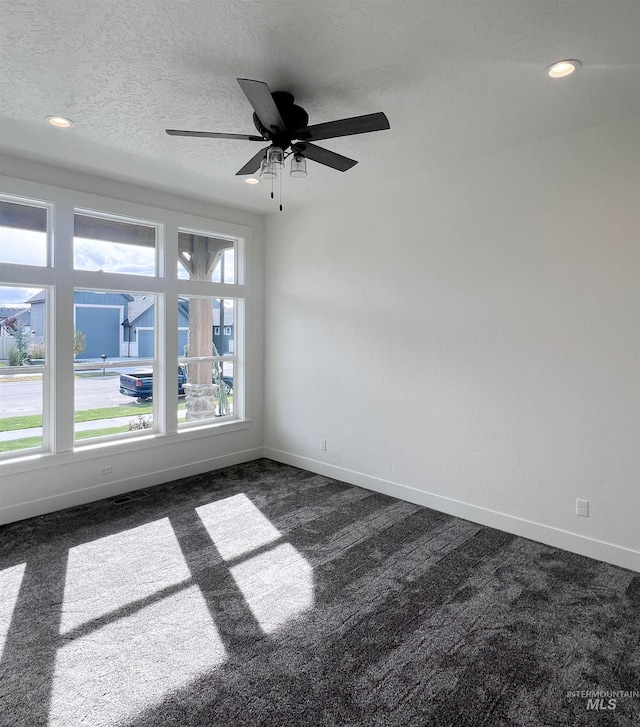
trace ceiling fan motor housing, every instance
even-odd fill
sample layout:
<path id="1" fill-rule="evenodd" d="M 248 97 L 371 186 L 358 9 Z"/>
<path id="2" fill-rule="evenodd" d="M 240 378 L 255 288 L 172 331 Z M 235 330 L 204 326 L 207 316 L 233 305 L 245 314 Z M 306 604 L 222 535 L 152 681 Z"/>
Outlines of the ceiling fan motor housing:
<path id="1" fill-rule="evenodd" d="M 294 99 L 293 95 L 287 92 L 278 91 L 271 94 L 275 104 L 285 125 L 285 129 L 269 128 L 265 127 L 260 121 L 255 111 L 253 117 L 254 124 L 259 133 L 267 140 L 284 149 L 290 145 L 292 139 L 296 138 L 297 133 L 308 126 L 308 122 L 309 118 L 307 112 L 301 107 L 293 103 Z"/>

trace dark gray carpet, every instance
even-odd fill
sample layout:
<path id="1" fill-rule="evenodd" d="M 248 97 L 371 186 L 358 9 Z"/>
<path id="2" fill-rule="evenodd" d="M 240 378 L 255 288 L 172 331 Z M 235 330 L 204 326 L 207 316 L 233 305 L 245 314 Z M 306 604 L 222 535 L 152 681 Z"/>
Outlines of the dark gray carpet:
<path id="1" fill-rule="evenodd" d="M 640 575 L 280 464 L 262 460 L 149 489 L 146 497 L 115 503 L 110 499 L 0 528 L 0 645 L 3 641 L 0 724 L 14 727 L 123 727 L 305 725 L 478 727 L 491 726 L 640 725 Z"/>

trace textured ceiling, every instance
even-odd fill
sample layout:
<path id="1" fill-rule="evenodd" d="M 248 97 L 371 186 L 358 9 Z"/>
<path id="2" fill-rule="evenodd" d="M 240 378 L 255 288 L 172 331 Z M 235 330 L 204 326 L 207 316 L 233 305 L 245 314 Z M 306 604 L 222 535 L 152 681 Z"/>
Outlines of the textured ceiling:
<path id="1" fill-rule="evenodd" d="M 347 195 L 372 180 L 389 179 L 640 113 L 640 0 L 191 0 L 0 0 L 0 148 L 6 152 L 144 185 L 263 212 L 274 211 L 267 183 L 251 187 L 234 173 L 260 148 L 252 142 L 168 137 L 165 127 L 254 134 L 250 105 L 234 79 L 244 77 L 266 81 L 272 90 L 289 90 L 309 113 L 311 124 L 384 110 L 392 130 L 321 142 L 322 146 L 360 161 L 351 171 L 340 173 L 310 162 L 306 180 L 284 179 L 285 205 L 299 206 L 327 194 Z M 553 82 L 543 74 L 544 67 L 561 58 L 580 58 L 584 67 L 573 77 Z M 72 129 L 58 132 L 43 121 L 48 114 L 63 114 L 76 122 Z"/>

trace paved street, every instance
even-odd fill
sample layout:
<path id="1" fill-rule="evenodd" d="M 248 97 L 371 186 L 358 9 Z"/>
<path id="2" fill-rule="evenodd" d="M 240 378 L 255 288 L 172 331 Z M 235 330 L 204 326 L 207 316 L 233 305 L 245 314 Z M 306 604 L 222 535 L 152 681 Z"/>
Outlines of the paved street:
<path id="1" fill-rule="evenodd" d="M 103 375 L 94 372 L 89 376 L 76 376 L 74 397 L 76 411 L 112 407 L 129 407 L 137 402 L 135 398 L 119 394 L 119 374 L 143 370 L 147 367 L 128 367 L 124 365 L 116 374 L 113 369 L 111 375 Z M 0 419 L 12 417 L 38 415 L 42 413 L 42 381 L 32 380 L 33 374 L 15 375 L 8 380 L 0 375 Z M 105 420 L 75 423 L 75 431 L 92 430 L 98 426 L 102 428 L 124 426 L 130 421 L 131 415 L 124 417 L 115 417 Z M 41 428 L 15 430 L 3 432 L 0 424 L 0 441 L 5 441 L 41 435 Z M 185 413 L 182 409 L 178 414 L 179 418 L 184 418 Z M 232 371 L 228 370 L 226 375 L 232 375 Z"/>
<path id="2" fill-rule="evenodd" d="M 88 378 L 76 377 L 75 398 L 75 406 L 76 410 L 130 405 L 135 402 L 134 398 L 125 396 L 119 393 L 119 376 L 101 376 Z M 42 409 L 42 384 L 38 381 L 13 381 L 0 383 L 0 417 L 5 417 L 35 414 L 40 414 Z"/>
<path id="3" fill-rule="evenodd" d="M 126 407 L 136 403 L 135 398 L 119 394 L 119 376 L 100 376 L 88 378 L 77 377 L 75 394 L 76 410 L 83 410 L 119 406 Z M 13 381 L 0 383 L 0 419 L 6 417 L 40 414 L 42 410 L 42 392 L 41 381 Z M 131 419 L 131 415 L 123 417 L 116 417 L 102 420 L 76 423 L 75 431 L 87 431 L 99 428 L 126 426 Z M 40 436 L 41 428 L 31 428 L 4 432 L 0 431 L 0 442 L 27 437 Z M 182 419 L 186 415 L 182 409 L 177 416 Z"/>

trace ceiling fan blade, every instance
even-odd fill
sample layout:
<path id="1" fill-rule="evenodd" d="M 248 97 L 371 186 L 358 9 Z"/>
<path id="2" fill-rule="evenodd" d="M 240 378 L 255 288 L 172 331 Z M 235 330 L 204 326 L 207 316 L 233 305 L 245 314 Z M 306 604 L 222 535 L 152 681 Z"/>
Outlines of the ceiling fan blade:
<path id="1" fill-rule="evenodd" d="M 266 152 L 269 147 L 265 147 L 256 154 L 237 172 L 236 171 L 236 176 L 241 175 L 253 174 L 259 169 L 262 161 L 266 154 Z"/>
<path id="2" fill-rule="evenodd" d="M 259 120 L 266 129 L 282 131 L 286 131 L 286 126 L 274 101 L 268 86 L 265 82 L 248 79 L 237 79 L 240 86 L 253 108 Z"/>
<path id="3" fill-rule="evenodd" d="M 351 159 L 310 143 L 306 142 L 292 145 L 295 151 L 301 151 L 306 158 L 324 165 L 333 168 L 342 172 L 346 171 L 359 162 Z"/>
<path id="4" fill-rule="evenodd" d="M 223 139 L 238 139 L 264 142 L 263 137 L 255 135 L 235 134 L 211 132 L 206 132 L 170 129 L 166 129 L 167 135 L 197 137 Z"/>
<path id="5" fill-rule="evenodd" d="M 382 112 L 381 112 L 343 119 L 310 126 L 300 132 L 297 138 L 303 140 L 316 141 L 325 139 L 390 129 L 390 125 L 386 115 Z"/>

